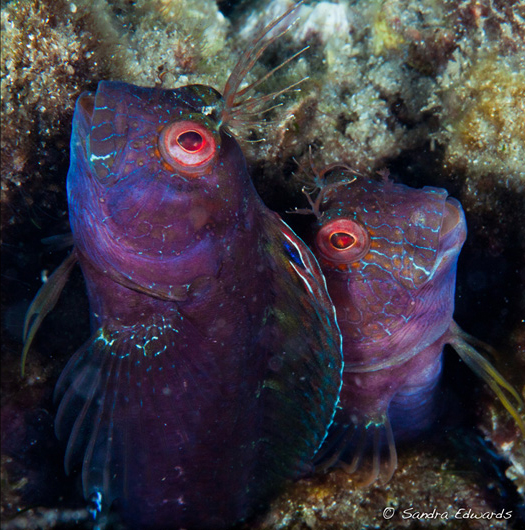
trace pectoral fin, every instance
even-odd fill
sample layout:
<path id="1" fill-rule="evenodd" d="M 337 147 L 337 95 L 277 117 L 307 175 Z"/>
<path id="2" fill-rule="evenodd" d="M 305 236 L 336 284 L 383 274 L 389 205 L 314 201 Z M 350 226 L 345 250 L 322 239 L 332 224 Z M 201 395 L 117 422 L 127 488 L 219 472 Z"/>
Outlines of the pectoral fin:
<path id="1" fill-rule="evenodd" d="M 397 467 L 397 454 L 393 432 L 388 415 L 386 414 L 375 420 L 367 420 L 363 417 L 355 419 L 356 423 L 345 425 L 336 426 L 333 432 L 338 434 L 328 439 L 318 455 L 316 465 L 318 469 L 329 469 L 335 466 L 342 468 L 348 474 L 355 475 L 355 480 L 358 485 L 364 487 L 368 486 L 375 482 L 386 484 L 391 478 Z"/>
<path id="2" fill-rule="evenodd" d="M 74 249 L 71 253 L 53 273 L 40 289 L 31 304 L 26 314 L 24 323 L 23 336 L 24 347 L 23 347 L 21 363 L 21 374 L 24 378 L 25 370 L 25 365 L 27 354 L 35 335 L 39 328 L 44 318 L 49 314 L 56 304 L 63 289 L 78 258 Z"/>
<path id="3" fill-rule="evenodd" d="M 486 358 L 473 347 L 473 344 L 489 352 L 493 351 L 491 347 L 472 337 L 461 329 L 454 321 L 450 327 L 451 337 L 447 342 L 453 347 L 460 357 L 470 368 L 475 373 L 486 382 L 499 399 L 503 405 L 511 415 L 522 432 L 525 437 L 525 423 L 522 413 L 524 406 L 523 400 L 515 389 L 496 369 Z"/>

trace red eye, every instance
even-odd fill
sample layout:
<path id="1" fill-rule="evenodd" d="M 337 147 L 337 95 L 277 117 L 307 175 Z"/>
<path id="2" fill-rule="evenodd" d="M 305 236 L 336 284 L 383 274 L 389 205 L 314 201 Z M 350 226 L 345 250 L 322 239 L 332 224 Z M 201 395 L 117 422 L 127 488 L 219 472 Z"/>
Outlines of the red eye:
<path id="1" fill-rule="evenodd" d="M 335 249 L 340 250 L 345 250 L 351 247 L 355 242 L 355 238 L 351 234 L 343 232 L 337 232 L 331 234 L 330 239 L 330 243 Z"/>
<path id="2" fill-rule="evenodd" d="M 186 174 L 190 174 L 196 176 L 203 175 L 204 171 L 213 161 L 217 152 L 217 148 L 214 136 L 209 130 L 199 123 L 191 121 L 179 121 L 166 126 L 162 131 L 159 138 L 159 148 L 162 155 L 166 162 L 176 169 Z"/>
<path id="3" fill-rule="evenodd" d="M 321 228 L 316 237 L 316 245 L 322 256 L 328 260 L 337 263 L 348 263 L 358 261 L 368 252 L 370 243 L 369 234 L 361 224 L 355 221 L 348 219 L 338 219 L 329 222 Z"/>

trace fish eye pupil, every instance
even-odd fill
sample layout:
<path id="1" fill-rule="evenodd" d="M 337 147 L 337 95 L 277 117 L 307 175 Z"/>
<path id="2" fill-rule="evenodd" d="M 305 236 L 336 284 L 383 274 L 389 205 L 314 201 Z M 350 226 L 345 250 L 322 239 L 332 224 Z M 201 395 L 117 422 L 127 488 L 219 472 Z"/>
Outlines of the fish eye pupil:
<path id="1" fill-rule="evenodd" d="M 187 131 L 180 134 L 177 138 L 177 142 L 182 149 L 186 151 L 191 153 L 195 153 L 199 151 L 203 148 L 205 143 L 204 139 L 201 134 L 195 131 Z"/>
<path id="2" fill-rule="evenodd" d="M 331 244 L 335 249 L 340 250 L 345 250 L 349 248 L 354 244 L 356 240 L 351 234 L 344 232 L 336 232 L 331 234 L 329 239 Z"/>

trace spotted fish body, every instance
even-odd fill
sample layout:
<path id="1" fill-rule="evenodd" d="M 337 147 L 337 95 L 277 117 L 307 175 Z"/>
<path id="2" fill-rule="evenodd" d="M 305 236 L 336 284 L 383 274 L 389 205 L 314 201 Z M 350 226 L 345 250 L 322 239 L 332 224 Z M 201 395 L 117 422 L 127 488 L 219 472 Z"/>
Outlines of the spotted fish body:
<path id="1" fill-rule="evenodd" d="M 340 409 L 324 452 L 330 465 L 343 456 L 343 467 L 353 472 L 360 468 L 366 451 L 373 454 L 364 483 L 391 477 L 397 462 L 394 438 L 412 436 L 425 428 L 435 419 L 436 387 L 441 373 L 443 348 L 448 342 L 478 374 L 487 380 L 523 429 L 523 423 L 514 406 L 509 404 L 501 389 L 505 389 L 519 403 L 519 396 L 485 359 L 468 344 L 468 337 L 453 321 L 455 280 L 458 256 L 466 237 L 466 224 L 462 206 L 443 189 L 432 188 L 414 189 L 388 180 L 378 181 L 359 177 L 350 182 L 341 180 L 325 186 L 314 207 L 317 218 L 313 249 L 320 262 L 336 311 L 342 335 L 345 364 Z M 386 447 L 388 454 L 386 461 L 381 462 L 380 454 Z"/>
<path id="2" fill-rule="evenodd" d="M 321 271 L 307 247 L 278 216 L 264 206 L 251 184 L 242 152 L 232 135 L 218 122 L 223 101 L 219 93 L 206 86 L 188 86 L 173 90 L 148 89 L 117 82 L 100 82 L 96 93 L 83 93 L 76 105 L 71 146 L 71 164 L 67 181 L 69 208 L 75 247 L 70 263 L 77 257 L 86 281 L 92 317 L 92 337 L 70 360 L 57 385 L 56 396 L 60 401 L 56 421 L 57 436 L 67 441 L 66 470 L 81 468 L 85 498 L 98 495 L 107 509 L 113 502 L 130 528 L 224 528 L 248 516 L 285 484 L 308 470 L 332 420 L 341 384 L 342 359 L 340 335 Z"/>

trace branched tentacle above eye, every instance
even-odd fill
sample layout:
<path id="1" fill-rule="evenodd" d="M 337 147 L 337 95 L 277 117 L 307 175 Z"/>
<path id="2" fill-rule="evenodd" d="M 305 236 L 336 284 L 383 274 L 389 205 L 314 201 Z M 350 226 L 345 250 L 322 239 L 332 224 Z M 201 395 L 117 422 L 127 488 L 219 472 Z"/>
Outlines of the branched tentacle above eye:
<path id="1" fill-rule="evenodd" d="M 318 220 L 324 215 L 321 209 L 322 205 L 342 186 L 351 185 L 361 174 L 345 163 L 336 163 L 330 164 L 320 171 L 317 170 L 313 162 L 311 145 L 309 147 L 309 170 L 297 161 L 296 162 L 307 178 L 307 185 L 303 186 L 301 190 L 306 197 L 311 209 L 301 209 L 297 208 L 287 213 L 292 213 L 309 215 L 314 214 Z M 341 177 L 331 183 L 328 184 L 326 176 L 337 168 L 341 169 Z M 319 190 L 315 200 L 311 198 L 315 190 Z M 352 176 L 348 177 L 346 173 L 350 173 Z"/>
<path id="2" fill-rule="evenodd" d="M 302 0 L 291 6 L 279 17 L 266 26 L 257 34 L 252 43 L 241 57 L 228 79 L 223 92 L 225 104 L 220 119 L 221 125 L 233 127 L 244 124 L 246 116 L 255 115 L 260 115 L 268 110 L 263 107 L 280 95 L 294 89 L 308 78 L 305 78 L 273 93 L 257 96 L 251 96 L 241 99 L 249 92 L 254 90 L 266 80 L 309 48 L 308 45 L 284 61 L 261 78 L 241 89 L 240 86 L 247 75 L 252 69 L 266 49 L 288 31 L 295 21 L 288 22 L 282 30 L 276 30 L 275 35 L 270 34 L 281 22 L 285 23 L 287 18 L 296 16 L 298 8 L 303 4 Z"/>

